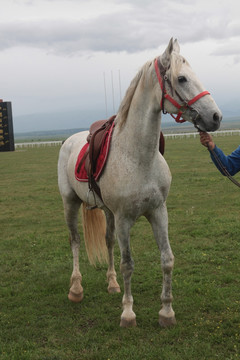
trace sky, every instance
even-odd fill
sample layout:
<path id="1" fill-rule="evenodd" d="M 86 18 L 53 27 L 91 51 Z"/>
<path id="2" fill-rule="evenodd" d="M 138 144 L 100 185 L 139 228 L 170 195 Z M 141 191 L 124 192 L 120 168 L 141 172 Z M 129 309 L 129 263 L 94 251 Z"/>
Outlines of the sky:
<path id="1" fill-rule="evenodd" d="M 206 89 L 210 91 L 225 117 L 240 115 L 240 100 L 239 96 L 240 84 L 240 0 L 180 0 L 31 0 L 0 0 L 0 99 L 12 102 L 15 132 L 87 127 L 93 121 L 108 117 L 115 113 L 124 94 L 132 79 L 145 62 L 154 58 L 164 51 L 171 37 L 178 39 L 182 55 L 186 58 Z"/>

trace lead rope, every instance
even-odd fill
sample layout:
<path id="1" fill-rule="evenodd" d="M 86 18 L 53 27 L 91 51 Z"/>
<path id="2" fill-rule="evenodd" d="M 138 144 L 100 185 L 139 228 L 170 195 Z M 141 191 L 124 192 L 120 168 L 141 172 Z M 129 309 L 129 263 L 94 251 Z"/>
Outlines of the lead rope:
<path id="1" fill-rule="evenodd" d="M 240 183 L 235 179 L 232 177 L 228 171 L 223 165 L 221 161 L 218 157 L 216 153 L 212 150 L 211 151 L 208 145 L 208 149 L 209 151 L 213 156 L 219 166 L 219 167 L 221 170 L 226 176 L 229 180 L 233 182 L 236 186 L 240 187 Z"/>

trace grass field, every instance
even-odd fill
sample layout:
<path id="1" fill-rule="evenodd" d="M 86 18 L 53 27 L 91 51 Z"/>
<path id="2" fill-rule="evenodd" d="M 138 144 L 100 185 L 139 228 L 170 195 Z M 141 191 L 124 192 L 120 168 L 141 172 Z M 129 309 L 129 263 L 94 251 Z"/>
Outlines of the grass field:
<path id="1" fill-rule="evenodd" d="M 107 291 L 106 266 L 90 267 L 83 244 L 80 262 L 85 296 L 82 304 L 71 304 L 67 298 L 72 267 L 72 257 L 68 241 L 68 233 L 64 222 L 62 203 L 58 192 L 56 168 L 59 148 L 52 147 L 21 150 L 11 153 L 0 153 L 0 205 L 1 227 L 0 254 L 0 360 L 142 360 L 167 360 L 240 359 L 240 248 L 239 189 L 217 171 L 210 161 L 208 153 L 199 143 L 198 139 L 189 138 L 185 139 L 167 139 L 165 156 L 171 169 L 173 180 L 168 200 L 169 218 L 169 236 L 175 259 L 173 278 L 174 309 L 176 313 L 177 325 L 169 329 L 163 329 L 158 326 L 158 312 L 160 308 L 161 280 L 160 257 L 148 223 L 141 217 L 132 230 L 131 243 L 135 266 L 132 285 L 138 328 L 125 329 L 119 328 L 122 294 L 109 295 Z M 215 138 L 225 152 L 229 153 L 239 145 L 239 136 Z M 120 286 L 122 281 L 119 271 L 119 251 L 116 245 L 115 253 Z"/>

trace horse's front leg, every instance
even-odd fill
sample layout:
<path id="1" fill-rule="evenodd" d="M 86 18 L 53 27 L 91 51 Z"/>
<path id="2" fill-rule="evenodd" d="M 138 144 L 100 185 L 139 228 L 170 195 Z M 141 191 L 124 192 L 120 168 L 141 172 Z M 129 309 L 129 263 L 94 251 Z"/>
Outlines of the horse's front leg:
<path id="1" fill-rule="evenodd" d="M 114 218 L 113 214 L 107 209 L 105 209 L 106 221 L 107 225 L 106 234 L 106 243 L 108 250 L 108 269 L 107 274 L 108 288 L 108 292 L 111 293 L 119 293 L 121 292 L 120 287 L 117 281 L 117 278 L 114 263 L 114 254 L 115 232 Z"/>
<path id="2" fill-rule="evenodd" d="M 156 210 L 147 218 L 151 224 L 156 241 L 158 246 L 161 253 L 161 265 L 163 273 L 163 282 L 161 298 L 162 302 L 162 308 L 159 313 L 159 324 L 163 327 L 170 326 L 176 324 L 175 314 L 172 308 L 172 273 L 174 262 L 174 257 L 170 245 L 168 237 L 168 215 L 166 205 L 164 202 L 161 207 Z"/>
<path id="3" fill-rule="evenodd" d="M 115 224 L 121 255 L 121 263 L 120 267 L 124 282 L 124 293 L 122 302 L 123 306 L 123 313 L 122 311 L 120 326 L 123 327 L 129 327 L 136 326 L 136 316 L 132 309 L 133 307 L 133 298 L 131 292 L 131 278 L 134 268 L 134 264 L 133 260 L 131 256 L 130 247 L 130 229 L 131 225 L 129 223 L 125 218 L 120 220 L 116 218 Z"/>

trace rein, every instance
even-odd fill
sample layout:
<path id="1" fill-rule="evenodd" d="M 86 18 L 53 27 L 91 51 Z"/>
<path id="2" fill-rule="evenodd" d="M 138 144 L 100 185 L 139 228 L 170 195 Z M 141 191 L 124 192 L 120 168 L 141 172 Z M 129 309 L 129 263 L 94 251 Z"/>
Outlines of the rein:
<path id="1" fill-rule="evenodd" d="M 164 108 L 164 101 L 165 99 L 169 101 L 178 109 L 178 113 L 176 117 L 172 114 L 170 114 L 175 120 L 176 122 L 181 123 L 185 122 L 187 120 L 181 119 L 182 114 L 188 109 L 192 109 L 195 111 L 191 106 L 193 104 L 201 98 L 206 95 L 210 95 L 209 91 L 204 91 L 200 93 L 190 100 L 184 100 L 176 90 L 174 90 L 179 99 L 184 103 L 180 104 L 175 100 L 167 93 L 165 83 L 167 82 L 171 90 L 171 91 L 173 95 L 173 88 L 171 83 L 166 73 L 167 69 L 164 68 L 160 61 L 160 58 L 156 58 L 154 62 L 155 69 L 156 73 L 162 92 L 162 97 L 160 105 L 161 105 L 162 112 L 165 114 L 167 113 Z M 197 114 L 197 115 L 194 121 L 195 121 L 199 114 Z"/>

